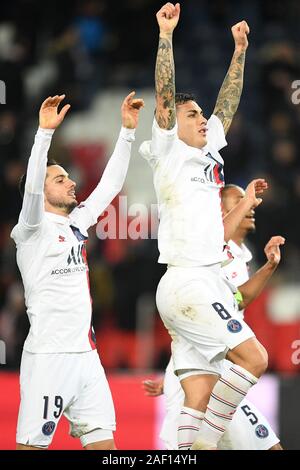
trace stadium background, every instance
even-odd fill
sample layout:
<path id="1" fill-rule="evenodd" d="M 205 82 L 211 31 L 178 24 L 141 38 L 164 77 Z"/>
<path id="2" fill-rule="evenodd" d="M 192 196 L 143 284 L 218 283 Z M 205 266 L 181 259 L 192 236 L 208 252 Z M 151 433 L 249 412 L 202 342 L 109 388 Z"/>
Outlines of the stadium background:
<path id="1" fill-rule="evenodd" d="M 0 274 L 0 340 L 6 344 L 6 364 L 0 365 L 0 449 L 13 448 L 18 405 L 18 370 L 22 346 L 28 330 L 28 322 L 25 313 L 21 280 L 15 262 L 15 246 L 8 236 L 17 219 L 21 203 L 17 188 L 18 179 L 24 171 L 38 123 L 37 118 L 40 103 L 47 95 L 65 93 L 72 109 L 53 140 L 50 155 L 65 166 L 78 183 L 77 192 L 82 200 L 94 186 L 113 148 L 120 126 L 120 105 L 124 96 L 133 89 L 145 99 L 146 107 L 142 113 L 126 182 L 122 192 L 133 211 L 129 217 L 116 199 L 114 203 L 118 214 L 118 229 L 126 230 L 140 204 L 155 204 L 151 172 L 137 152 L 139 144 L 150 135 L 154 106 L 153 91 L 158 30 L 154 14 L 163 3 L 149 0 L 95 1 L 59 1 L 13 0 L 0 5 L 0 79 L 6 84 L 6 104 L 0 104 Z M 252 177 L 265 176 L 271 186 L 256 214 L 257 231 L 249 237 L 249 245 L 254 254 L 253 271 L 264 262 L 263 247 L 271 236 L 279 234 L 287 237 L 281 264 L 270 285 L 247 311 L 247 320 L 269 352 L 269 372 L 254 393 L 256 404 L 264 410 L 278 431 L 284 446 L 290 449 L 300 449 L 299 419 L 300 373 L 300 226 L 298 222 L 300 194 L 300 106 L 296 104 L 293 82 L 300 79 L 299 42 L 300 1 L 294 0 L 235 0 L 188 0 L 183 2 L 180 23 L 174 35 L 177 90 L 194 92 L 207 117 L 211 112 L 234 50 L 230 27 L 239 20 L 246 19 L 251 27 L 250 46 L 248 50 L 244 90 L 240 107 L 228 136 L 228 146 L 223 152 L 226 181 L 245 187 Z M 163 398 L 153 399 L 144 396 L 141 387 L 142 377 L 154 377 L 162 373 L 169 357 L 169 341 L 155 309 L 155 288 L 165 268 L 156 264 L 157 254 L 156 240 L 99 240 L 93 232 L 89 244 L 89 258 L 95 327 L 101 359 L 108 373 L 115 401 L 118 421 L 117 444 L 122 449 L 150 449 L 159 447 L 157 435 L 163 412 Z M 65 437 L 63 424 L 54 441 L 53 448 L 81 448 L 76 441 Z"/>

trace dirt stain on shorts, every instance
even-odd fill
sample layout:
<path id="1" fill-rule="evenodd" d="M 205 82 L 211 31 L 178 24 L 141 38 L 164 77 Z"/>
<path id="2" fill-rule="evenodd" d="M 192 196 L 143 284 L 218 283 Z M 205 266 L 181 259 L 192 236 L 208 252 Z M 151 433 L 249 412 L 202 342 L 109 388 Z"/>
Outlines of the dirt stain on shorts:
<path id="1" fill-rule="evenodd" d="M 180 312 L 182 315 L 187 317 L 188 318 L 192 320 L 194 320 L 197 314 L 196 310 L 192 307 L 191 306 L 187 306 L 185 307 L 181 307 Z"/>

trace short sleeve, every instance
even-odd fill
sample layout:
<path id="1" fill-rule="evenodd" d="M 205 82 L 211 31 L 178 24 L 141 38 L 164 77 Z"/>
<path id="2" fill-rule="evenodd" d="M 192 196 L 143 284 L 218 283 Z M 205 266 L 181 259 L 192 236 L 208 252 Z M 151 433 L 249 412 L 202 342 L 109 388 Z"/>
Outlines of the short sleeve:
<path id="1" fill-rule="evenodd" d="M 177 122 L 171 130 L 161 129 L 157 123 L 155 117 L 153 121 L 152 132 L 152 137 L 151 141 L 145 141 L 140 147 L 139 152 L 143 158 L 147 160 L 151 167 L 154 167 L 156 162 L 161 159 L 169 155 L 172 151 L 175 145 L 178 140 L 178 131 Z"/>
<path id="2" fill-rule="evenodd" d="M 155 118 L 154 117 L 152 129 L 152 133 L 151 150 L 153 154 L 163 156 L 167 155 L 171 152 L 172 148 L 175 144 L 178 139 L 178 131 L 177 120 L 174 127 L 169 130 L 160 128 Z"/>
<path id="3" fill-rule="evenodd" d="M 225 136 L 224 128 L 222 123 L 220 119 L 215 115 L 212 115 L 208 121 L 207 123 L 208 131 L 207 137 L 208 143 L 209 145 L 213 147 L 218 151 L 227 146 L 227 142 Z"/>

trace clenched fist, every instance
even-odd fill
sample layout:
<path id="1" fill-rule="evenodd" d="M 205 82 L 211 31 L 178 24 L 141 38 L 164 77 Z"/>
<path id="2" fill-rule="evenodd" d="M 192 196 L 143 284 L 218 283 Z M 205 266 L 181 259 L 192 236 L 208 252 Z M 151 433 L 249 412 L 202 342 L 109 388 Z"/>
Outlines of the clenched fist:
<path id="1" fill-rule="evenodd" d="M 158 12 L 156 15 L 157 20 L 160 30 L 160 34 L 172 34 L 179 20 L 180 12 L 180 4 L 177 2 L 175 6 L 171 3 L 166 3 Z"/>
<path id="2" fill-rule="evenodd" d="M 246 21 L 242 21 L 234 25 L 231 29 L 232 33 L 235 43 L 235 48 L 240 51 L 246 51 L 248 47 L 248 36 L 250 32 L 250 29 Z"/>

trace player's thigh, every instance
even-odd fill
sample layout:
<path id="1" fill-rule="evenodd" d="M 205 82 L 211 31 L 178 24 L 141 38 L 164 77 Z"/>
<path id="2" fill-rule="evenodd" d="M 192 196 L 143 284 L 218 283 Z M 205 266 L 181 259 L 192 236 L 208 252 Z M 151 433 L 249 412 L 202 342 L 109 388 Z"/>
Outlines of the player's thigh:
<path id="1" fill-rule="evenodd" d="M 237 309 L 236 302 L 232 293 L 221 277 L 213 271 L 195 268 L 196 270 L 174 269 L 164 275 L 157 290 L 157 305 L 163 321 L 174 340 L 174 348 L 177 338 L 182 337 L 188 342 L 201 349 L 201 353 L 210 361 L 217 357 L 224 358 L 228 350 L 233 348 L 255 335 L 243 320 Z"/>
<path id="2" fill-rule="evenodd" d="M 113 431 L 115 431 L 115 414 L 111 391 L 98 355 L 97 351 L 92 351 L 85 357 L 86 363 L 84 378 L 84 385 L 77 399 L 65 410 L 64 414 L 70 423 L 71 429 L 70 434 L 74 437 L 80 437 L 83 447 L 97 442 L 113 440 Z"/>
<path id="3" fill-rule="evenodd" d="M 76 384 L 68 374 L 72 369 L 64 355 L 54 354 L 32 354 L 24 351 L 22 358 L 20 378 L 21 396 L 17 428 L 17 444 L 45 448 L 51 443 L 53 437 L 59 420 L 62 415 L 65 406 L 67 406 L 75 392 Z M 66 376 L 71 379 L 66 381 Z"/>

